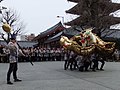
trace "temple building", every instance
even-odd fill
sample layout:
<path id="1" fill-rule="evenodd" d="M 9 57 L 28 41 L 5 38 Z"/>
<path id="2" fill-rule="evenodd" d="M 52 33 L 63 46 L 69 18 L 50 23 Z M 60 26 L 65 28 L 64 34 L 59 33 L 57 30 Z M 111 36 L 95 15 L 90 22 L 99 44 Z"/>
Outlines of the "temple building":
<path id="1" fill-rule="evenodd" d="M 90 27 L 94 28 L 94 34 L 95 32 L 98 36 L 102 37 L 104 32 L 105 35 L 104 36 L 108 36 L 108 34 L 111 34 L 116 32 L 116 30 L 110 29 L 111 25 L 119 24 L 120 22 L 120 17 L 114 17 L 113 13 L 118 10 L 120 9 L 120 4 L 118 3 L 114 3 L 110 0 L 66 0 L 68 1 L 76 3 L 76 5 L 71 8 L 72 9 L 66 10 L 66 13 L 77 15 L 77 17 L 71 21 L 64 23 L 65 25 L 70 26 L 72 27 L 68 28 L 65 28 L 60 21 L 59 23 L 58 23 L 52 27 L 41 33 L 36 37 L 32 40 L 38 41 L 38 42 L 37 46 L 42 47 L 60 47 L 59 41 L 61 36 L 63 35 L 67 35 L 65 36 L 70 37 L 74 35 L 79 34 L 80 31 Z"/>
<path id="2" fill-rule="evenodd" d="M 61 46 L 59 42 L 61 37 L 61 36 L 65 35 L 64 36 L 70 37 L 69 38 L 79 33 L 82 29 L 78 28 L 80 27 L 74 28 L 76 27 L 65 28 L 60 21 L 59 23 L 58 23 L 52 27 L 41 33 L 33 39 L 33 41 L 37 41 L 39 43 L 35 46 L 43 47 L 44 49 L 44 47 L 51 48 L 60 48 Z"/>
<path id="3" fill-rule="evenodd" d="M 54 42 L 45 43 L 49 41 L 49 39 L 53 37 L 57 34 L 65 29 L 65 28 L 60 21 L 59 23 L 58 23 L 52 27 L 48 29 L 41 33 L 32 40 L 34 41 L 38 41 L 38 42 L 37 46 L 41 47 L 45 48 L 43 47 L 49 47 L 47 48 L 51 47 L 55 47 L 59 46 L 59 42 L 55 40 Z"/>

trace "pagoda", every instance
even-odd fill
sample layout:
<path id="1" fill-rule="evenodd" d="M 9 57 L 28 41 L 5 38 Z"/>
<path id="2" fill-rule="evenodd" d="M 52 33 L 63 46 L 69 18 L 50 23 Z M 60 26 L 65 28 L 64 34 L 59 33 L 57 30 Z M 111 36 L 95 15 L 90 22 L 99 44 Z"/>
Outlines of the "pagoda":
<path id="1" fill-rule="evenodd" d="M 69 26 L 81 26 L 83 28 L 87 27 L 85 26 L 89 27 L 93 27 L 96 33 L 100 36 L 101 36 L 101 32 L 105 30 L 106 29 L 110 29 L 111 24 L 112 25 L 119 24 L 120 22 L 120 17 L 116 17 L 114 16 L 114 12 L 120 9 L 120 4 L 118 3 L 113 3 L 112 0 L 66 0 L 68 1 L 76 3 L 76 5 L 75 6 L 68 10 L 66 10 L 66 13 L 77 15 L 78 15 L 78 17 L 74 19 L 73 20 L 66 23 L 65 24 Z"/>

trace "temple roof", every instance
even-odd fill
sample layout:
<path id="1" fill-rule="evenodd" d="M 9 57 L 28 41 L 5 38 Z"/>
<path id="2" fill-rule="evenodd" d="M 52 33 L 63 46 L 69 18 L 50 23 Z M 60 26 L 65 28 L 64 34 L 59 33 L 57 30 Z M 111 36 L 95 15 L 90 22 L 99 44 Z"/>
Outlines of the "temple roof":
<path id="1" fill-rule="evenodd" d="M 80 4 L 78 4 L 76 5 L 70 9 L 65 11 L 67 13 L 80 15 L 83 10 L 81 9 L 83 9 Z"/>
<path id="2" fill-rule="evenodd" d="M 106 16 L 101 19 L 103 23 L 103 25 L 110 25 L 108 26 L 114 25 L 120 23 L 120 18 L 118 17 L 108 16 L 110 17 Z"/>
<path id="3" fill-rule="evenodd" d="M 62 31 L 60 32 L 54 36 L 47 39 L 44 43 L 48 43 L 59 40 L 63 33 Z"/>
<path id="4" fill-rule="evenodd" d="M 49 38 L 43 43 L 48 43 L 56 41 L 59 41 L 62 35 L 63 36 L 68 36 L 66 37 L 70 38 L 75 35 L 79 34 L 82 30 L 79 26 L 75 27 L 71 27 L 64 30 L 60 32 L 54 36 L 50 38 Z M 103 32 L 102 33 L 102 37 L 106 38 L 104 37 L 106 33 L 107 36 L 105 37 L 119 38 L 120 38 L 120 34 L 119 36 L 120 32 L 120 29 L 107 29 Z M 75 30 L 75 28 L 76 28 L 76 29 Z M 78 29 L 78 30 L 77 31 L 77 29 Z"/>
<path id="5" fill-rule="evenodd" d="M 77 27 L 73 27 L 67 28 L 60 32 L 54 36 L 47 39 L 44 43 L 48 43 L 60 40 L 61 36 L 64 36 L 71 37 L 78 34 L 81 30 L 82 32 L 82 30 L 78 25 Z M 75 28 L 76 28 L 76 29 L 75 30 Z"/>
<path id="6" fill-rule="evenodd" d="M 68 1 L 77 3 L 82 1 L 84 0 L 66 0 Z M 111 2 L 111 0 L 100 0 L 101 2 L 105 1 L 106 2 Z M 93 0 L 88 0 L 90 2 Z"/>
<path id="7" fill-rule="evenodd" d="M 94 19 L 92 22 L 92 19 L 90 23 L 89 21 L 89 17 L 84 15 L 84 16 L 77 17 L 77 18 L 73 20 L 66 23 L 65 24 L 65 25 L 72 26 L 76 25 L 79 26 L 83 26 L 85 25 L 92 26 L 90 25 L 94 26 L 95 22 L 94 24 Z M 108 26 L 114 25 L 120 23 L 120 17 L 113 17 L 112 15 L 110 16 L 104 16 L 100 18 L 99 19 L 98 21 L 99 25 L 107 26 L 110 25 Z"/>
<path id="8" fill-rule="evenodd" d="M 72 2 L 76 2 L 77 3 L 81 1 L 82 0 L 66 0 Z"/>
<path id="9" fill-rule="evenodd" d="M 66 23 L 65 24 L 65 25 L 72 26 L 76 25 L 79 26 L 85 24 L 87 24 L 88 21 L 87 20 L 88 17 L 84 16 L 79 16 L 81 17 L 78 17 L 73 20 Z"/>
<path id="10" fill-rule="evenodd" d="M 120 4 L 118 3 L 104 2 L 99 2 L 98 4 L 99 10 L 99 14 L 105 14 L 108 15 L 113 12 L 120 9 Z M 86 10 L 87 9 L 83 6 L 82 2 L 79 2 L 79 3 L 70 9 L 65 11 L 67 12 L 65 13 L 75 14 L 79 15 L 84 13 Z M 113 9 L 113 7 L 114 7 L 114 8 Z M 88 11 L 87 10 L 87 12 L 88 12 Z M 105 13 L 103 13 L 103 12 L 104 12 Z"/>
<path id="11" fill-rule="evenodd" d="M 56 32 L 57 31 L 61 31 L 65 29 L 65 28 L 60 21 L 59 23 L 58 23 L 52 27 L 41 33 L 32 40 L 36 40 L 42 38 L 43 38 L 52 34 Z"/>
<path id="12" fill-rule="evenodd" d="M 34 47 L 35 44 L 36 46 L 37 42 L 29 41 L 17 41 L 21 47 L 26 47 L 24 48 L 29 47 Z M 5 41 L 1 40 L 0 41 L 0 45 L 7 46 L 7 43 Z"/>

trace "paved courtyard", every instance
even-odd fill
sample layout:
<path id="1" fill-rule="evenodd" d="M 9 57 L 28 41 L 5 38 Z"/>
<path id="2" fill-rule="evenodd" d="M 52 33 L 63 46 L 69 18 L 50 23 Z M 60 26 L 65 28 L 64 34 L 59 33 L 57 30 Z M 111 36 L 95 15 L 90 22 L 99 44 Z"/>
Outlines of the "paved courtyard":
<path id="1" fill-rule="evenodd" d="M 59 61 L 55 62 L 35 62 L 33 67 L 30 63 L 19 63 L 19 68 L 18 73 L 19 78 L 23 80 L 22 82 L 14 82 L 14 84 L 12 85 L 7 85 L 6 82 L 6 75 L 8 67 L 8 64 L 2 63 L 0 63 L 0 90 L 120 90 L 120 63 L 118 62 L 107 62 L 105 66 L 105 71 L 89 72 L 81 72 L 77 71 L 63 70 L 63 66 L 64 62 L 60 62 Z"/>

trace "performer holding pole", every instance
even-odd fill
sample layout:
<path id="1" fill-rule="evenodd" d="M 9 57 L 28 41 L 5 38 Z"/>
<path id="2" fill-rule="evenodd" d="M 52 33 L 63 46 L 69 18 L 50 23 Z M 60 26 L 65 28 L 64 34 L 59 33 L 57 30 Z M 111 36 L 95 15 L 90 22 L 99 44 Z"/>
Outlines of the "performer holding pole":
<path id="1" fill-rule="evenodd" d="M 23 81 L 17 78 L 17 74 L 18 64 L 17 66 L 18 60 L 18 54 L 20 54 L 24 55 L 20 49 L 19 48 L 16 42 L 16 39 L 15 38 L 11 38 L 9 44 L 8 42 L 8 47 L 10 51 L 9 61 L 10 65 L 9 63 L 9 68 L 7 74 L 7 84 L 13 85 L 11 84 L 13 84 L 10 80 L 11 73 L 13 72 L 13 74 L 14 82 L 18 82 Z"/>
<path id="2" fill-rule="evenodd" d="M 17 78 L 17 66 L 18 58 L 18 54 L 21 54 L 25 56 L 23 51 L 21 47 L 16 41 L 16 33 L 14 36 L 14 32 L 12 35 L 11 33 L 11 29 L 10 25 L 6 22 L 4 22 L 2 26 L 2 28 L 8 35 L 8 40 L 4 38 L 4 35 L 2 35 L 2 37 L 6 42 L 8 45 L 9 51 L 10 49 L 9 63 L 10 63 L 9 68 L 7 74 L 7 84 L 11 84 L 9 85 L 13 84 L 10 80 L 11 73 L 13 72 L 13 77 L 15 82 L 21 81 L 21 80 Z M 33 65 L 32 61 L 29 62 Z M 9 43 L 9 38 L 10 38 L 10 42 Z M 11 38 L 9 37 L 10 35 L 11 37 Z"/>
<path id="3" fill-rule="evenodd" d="M 6 22 L 4 22 L 2 26 L 2 28 L 6 33 L 12 37 L 16 38 L 16 33 L 14 36 L 14 32 L 12 35 L 11 33 L 11 29 L 10 25 Z M 9 43 L 9 39 L 8 40 L 4 38 L 4 34 L 3 33 L 2 37 L 7 44 Z M 24 52 L 19 44 L 16 42 L 16 43 L 21 50 L 23 54 Z M 30 61 L 30 62 L 33 67 L 33 64 L 31 60 Z M 11 37 L 7 37 L 9 38 Z"/>

